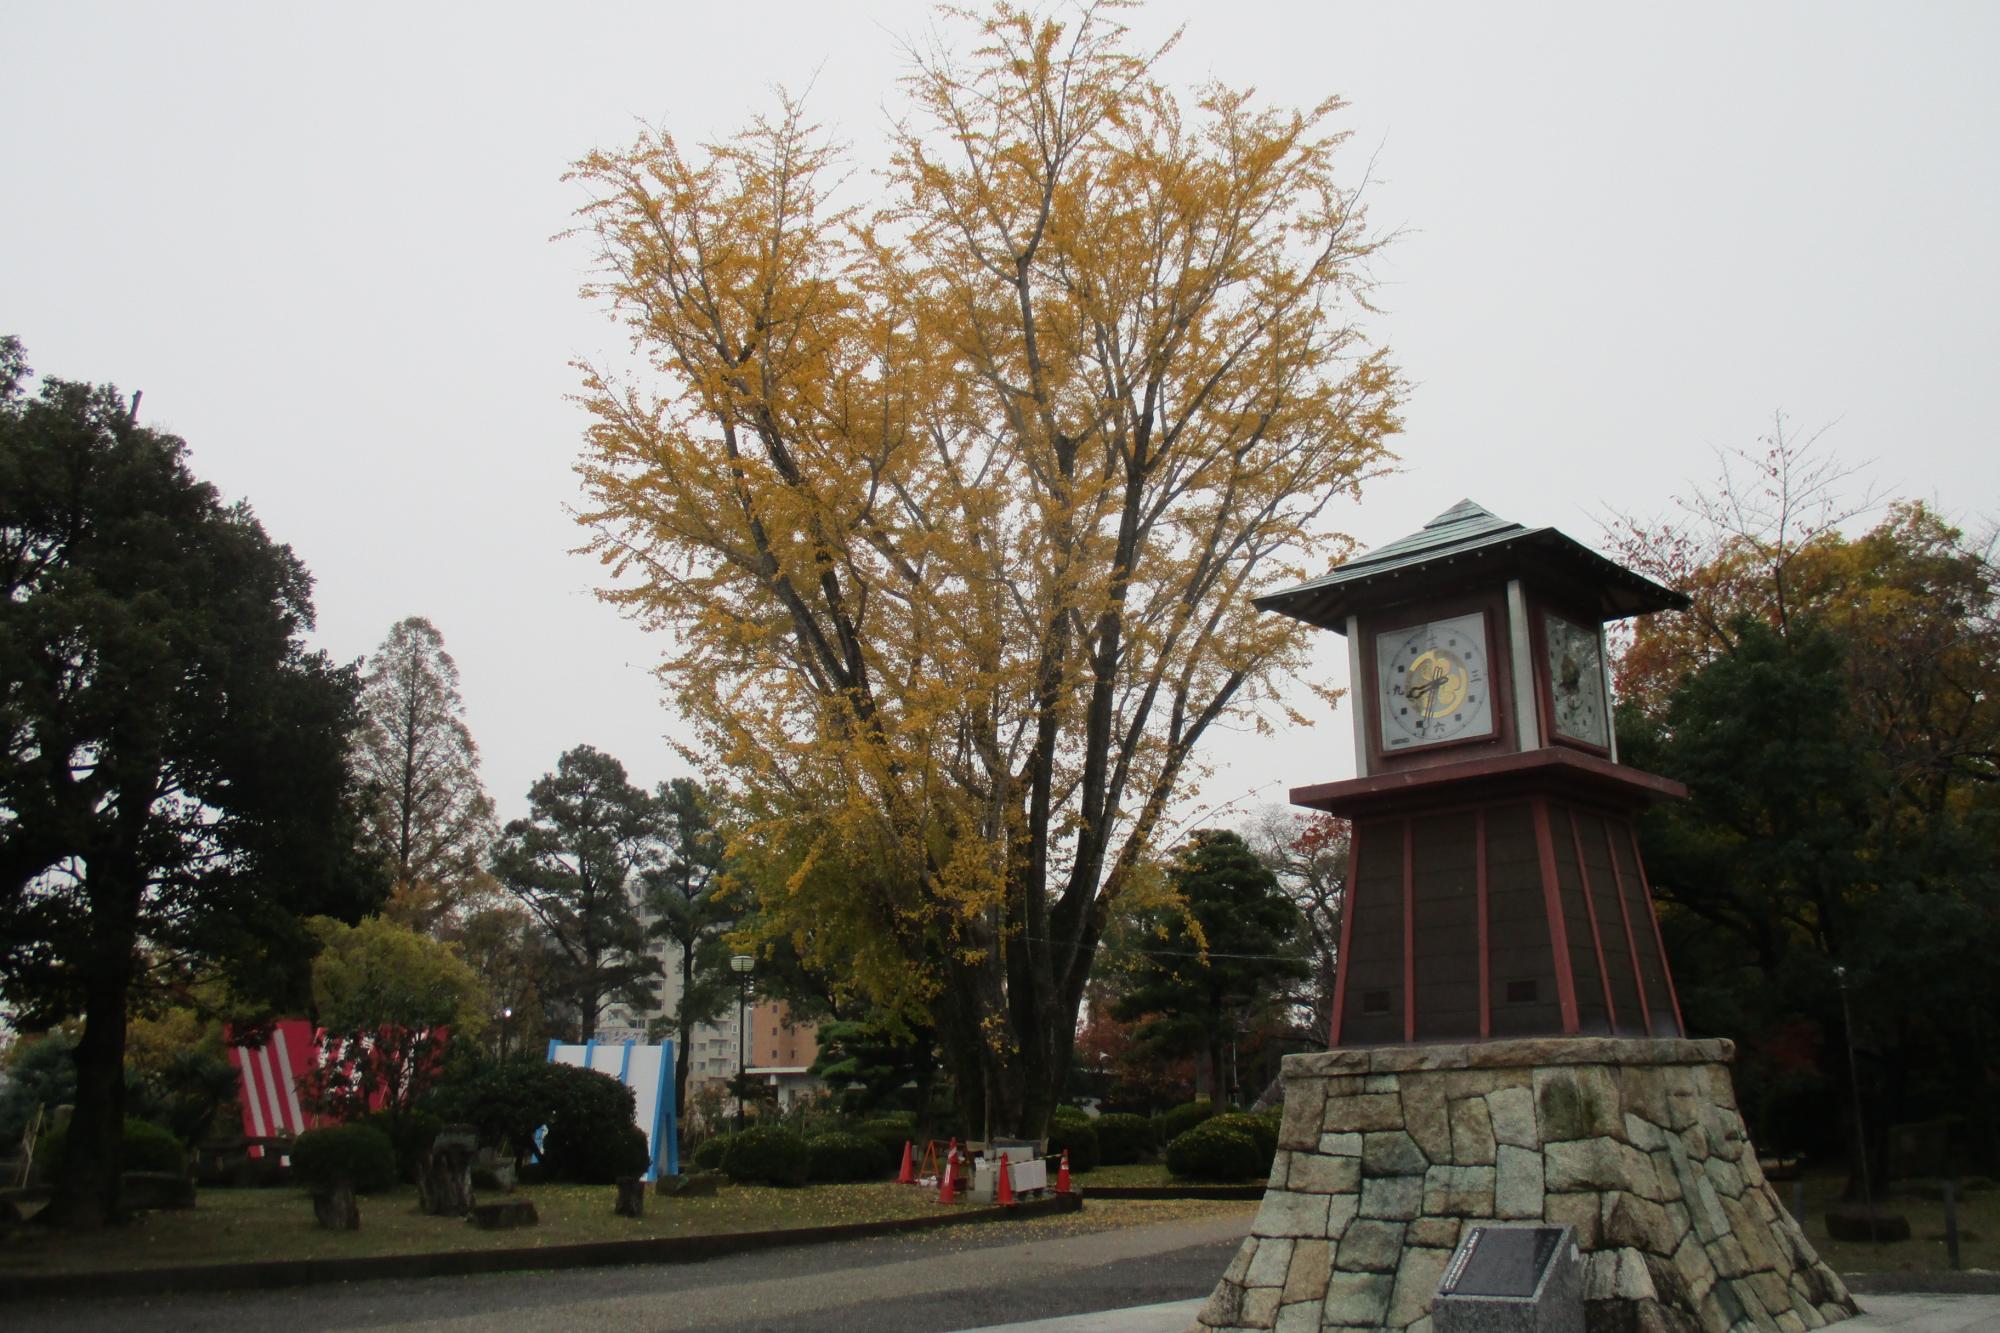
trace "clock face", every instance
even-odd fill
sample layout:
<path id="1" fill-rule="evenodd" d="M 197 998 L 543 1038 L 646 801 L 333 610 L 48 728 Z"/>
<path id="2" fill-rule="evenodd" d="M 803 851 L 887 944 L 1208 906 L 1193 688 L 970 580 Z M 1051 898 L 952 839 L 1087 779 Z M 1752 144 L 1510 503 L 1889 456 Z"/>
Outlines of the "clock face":
<path id="1" fill-rule="evenodd" d="M 1494 729 L 1484 614 L 1477 612 L 1381 633 L 1376 637 L 1377 681 L 1384 751 L 1397 751 L 1455 739 L 1487 735 Z"/>
<path id="2" fill-rule="evenodd" d="M 1543 620 L 1555 735 L 1599 747 L 1608 747 L 1608 717 L 1600 633 L 1549 613 Z"/>

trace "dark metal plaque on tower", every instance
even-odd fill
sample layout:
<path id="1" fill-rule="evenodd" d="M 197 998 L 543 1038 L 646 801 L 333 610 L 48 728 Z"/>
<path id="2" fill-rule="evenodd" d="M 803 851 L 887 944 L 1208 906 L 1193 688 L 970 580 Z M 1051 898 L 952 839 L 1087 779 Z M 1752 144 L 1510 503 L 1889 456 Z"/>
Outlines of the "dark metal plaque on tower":
<path id="1" fill-rule="evenodd" d="M 1441 1333 L 1551 1333 L 1583 1330 L 1581 1260 L 1568 1227 L 1477 1226 L 1468 1228 L 1439 1285 L 1432 1315 Z"/>

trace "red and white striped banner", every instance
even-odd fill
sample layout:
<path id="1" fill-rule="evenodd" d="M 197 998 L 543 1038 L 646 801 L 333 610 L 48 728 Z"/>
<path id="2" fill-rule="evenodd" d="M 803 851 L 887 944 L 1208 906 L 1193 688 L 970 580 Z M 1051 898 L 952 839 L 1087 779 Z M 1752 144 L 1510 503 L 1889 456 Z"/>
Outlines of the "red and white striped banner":
<path id="1" fill-rule="evenodd" d="M 320 1124 L 322 1119 L 300 1100 L 297 1077 L 316 1068 L 321 1060 L 313 1026 L 304 1019 L 287 1019 L 272 1023 L 265 1041 L 259 1045 L 230 1045 L 229 1056 L 240 1076 L 242 1119 L 246 1138 L 293 1137 Z"/>

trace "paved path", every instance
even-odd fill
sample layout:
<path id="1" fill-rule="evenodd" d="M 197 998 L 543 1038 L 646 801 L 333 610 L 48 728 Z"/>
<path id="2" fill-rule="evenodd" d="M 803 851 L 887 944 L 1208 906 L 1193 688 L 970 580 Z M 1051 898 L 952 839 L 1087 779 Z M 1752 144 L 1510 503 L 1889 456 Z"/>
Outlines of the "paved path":
<path id="1" fill-rule="evenodd" d="M 868 1333 L 941 1333 L 983 1325 L 1205 1297 L 1247 1232 L 1253 1209 L 1226 1216 L 1023 1241 L 1013 1227 L 991 1226 L 737 1256 L 699 1264 L 341 1284 L 259 1293 L 25 1302 L 0 1307 L 0 1325 L 12 1330 L 119 1330 L 123 1333 L 315 1333 L 319 1330 L 407 1329 L 609 1333 L 613 1330 L 864 1330 Z"/>

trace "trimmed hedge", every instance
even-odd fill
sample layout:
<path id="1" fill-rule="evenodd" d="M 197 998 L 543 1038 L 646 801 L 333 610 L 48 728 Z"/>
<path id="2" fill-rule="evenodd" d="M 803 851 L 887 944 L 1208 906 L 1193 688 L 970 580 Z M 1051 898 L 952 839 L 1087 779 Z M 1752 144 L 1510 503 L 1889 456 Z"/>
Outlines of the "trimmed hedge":
<path id="1" fill-rule="evenodd" d="M 1243 1128 L 1251 1134 L 1266 1159 L 1266 1171 L 1270 1160 L 1275 1155 L 1277 1144 L 1278 1124 L 1276 1119 L 1246 1112 L 1227 1112 L 1211 1118 L 1206 1124 L 1219 1123 Z"/>
<path id="2" fill-rule="evenodd" d="M 398 1181 L 398 1167 L 395 1151 L 388 1135 L 372 1124 L 356 1123 L 307 1131 L 296 1140 L 290 1151 L 292 1175 L 311 1189 L 328 1189 L 345 1180 L 357 1193 L 375 1193 L 392 1188 Z"/>
<path id="3" fill-rule="evenodd" d="M 645 1133 L 628 1119 L 621 1123 L 586 1125 L 571 1118 L 551 1125 L 544 1140 L 544 1158 L 563 1179 L 588 1184 L 611 1184 L 622 1176 L 642 1174 L 651 1164 Z"/>
<path id="4" fill-rule="evenodd" d="M 692 1164 L 702 1170 L 717 1171 L 722 1169 L 729 1147 L 735 1136 L 734 1132 L 722 1132 L 711 1136 L 696 1147 L 690 1157 Z"/>
<path id="5" fill-rule="evenodd" d="M 1099 1161 L 1099 1143 L 1095 1124 L 1087 1113 L 1072 1107 L 1058 1107 L 1053 1114 L 1048 1132 L 1048 1158 L 1059 1160 L 1065 1150 L 1069 1152 L 1071 1172 L 1086 1172 L 1095 1168 Z"/>
<path id="6" fill-rule="evenodd" d="M 1152 1121 L 1146 1117 L 1122 1113 L 1107 1113 L 1099 1116 L 1094 1123 L 1098 1152 L 1098 1162 L 1106 1166 L 1138 1162 L 1150 1156 L 1156 1148 Z"/>
<path id="7" fill-rule="evenodd" d="M 446 1122 L 439 1116 L 428 1110 L 413 1107 L 404 1109 L 399 1123 L 385 1112 L 376 1112 L 362 1117 L 353 1123 L 365 1124 L 379 1130 L 391 1144 L 398 1178 L 407 1184 L 416 1181 L 421 1163 L 425 1160 Z"/>
<path id="8" fill-rule="evenodd" d="M 1159 1116 L 1156 1128 L 1156 1141 L 1161 1144 L 1168 1144 L 1181 1135 L 1214 1115 L 1216 1110 L 1210 1100 L 1200 1099 L 1173 1108 Z"/>
<path id="9" fill-rule="evenodd" d="M 167 1172 L 182 1175 L 187 1174 L 187 1154 L 181 1143 L 166 1128 L 129 1115 L 125 1120 L 121 1137 L 120 1171 Z M 53 1182 L 61 1178 L 65 1161 L 68 1124 L 39 1136 L 35 1148 L 35 1161 L 43 1179 Z"/>
<path id="10" fill-rule="evenodd" d="M 789 1130 L 774 1126 L 750 1128 L 732 1137 L 721 1167 L 733 1181 L 740 1183 L 764 1183 L 786 1187 L 803 1186 L 809 1178 L 810 1158 L 805 1140 Z"/>
<path id="11" fill-rule="evenodd" d="M 806 1139 L 809 1178 L 815 1183 L 839 1183 L 878 1180 L 888 1173 L 889 1161 L 885 1147 L 875 1139 L 851 1132 L 831 1131 Z"/>
<path id="12" fill-rule="evenodd" d="M 1187 1180 L 1224 1183 L 1246 1180 L 1269 1172 L 1271 1159 L 1251 1127 L 1240 1122 L 1248 1117 L 1217 1117 L 1205 1121 L 1172 1140 L 1166 1148 L 1165 1160 L 1171 1175 Z"/>
<path id="13" fill-rule="evenodd" d="M 851 1132 L 857 1133 L 878 1144 L 899 1163 L 905 1144 L 913 1144 L 915 1152 L 920 1153 L 924 1145 L 917 1140 L 912 1116 L 899 1117 L 876 1117 L 863 1122 Z"/>

